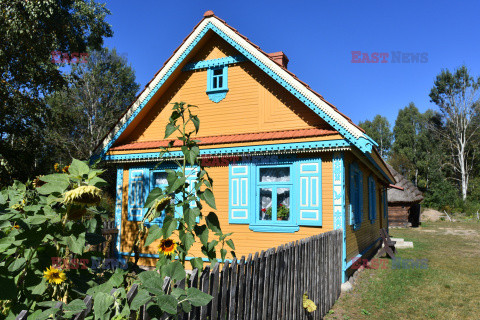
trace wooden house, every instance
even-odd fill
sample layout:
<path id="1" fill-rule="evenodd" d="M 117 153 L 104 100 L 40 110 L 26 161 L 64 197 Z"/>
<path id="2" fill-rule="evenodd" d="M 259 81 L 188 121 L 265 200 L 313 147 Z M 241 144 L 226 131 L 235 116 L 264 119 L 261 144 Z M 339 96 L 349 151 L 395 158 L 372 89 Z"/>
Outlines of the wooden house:
<path id="1" fill-rule="evenodd" d="M 424 198 L 422 192 L 410 181 L 387 164 L 390 171 L 394 176 L 395 180 L 395 188 L 388 189 L 388 208 L 389 226 L 396 227 L 410 227 L 408 226 L 418 227 L 420 223 L 420 204 Z"/>
<path id="2" fill-rule="evenodd" d="M 120 255 L 130 252 L 133 238 L 144 212 L 141 208 L 149 190 L 165 182 L 164 168 L 155 166 L 159 159 L 159 147 L 165 146 L 164 129 L 171 112 L 171 103 L 183 101 L 198 106 L 197 112 L 202 125 L 196 139 L 201 141 L 201 156 L 207 163 L 209 172 L 213 179 L 218 215 L 224 232 L 233 232 L 237 257 L 335 229 L 344 229 L 343 255 L 345 272 L 351 265 L 353 259 L 375 249 L 379 244 L 379 228 L 387 228 L 386 188 L 394 179 L 376 150 L 376 143 L 346 116 L 287 69 L 288 60 L 284 52 L 266 53 L 209 10 L 148 84 L 97 148 L 95 154 L 103 160 L 117 165 L 117 196 L 116 219 L 120 234 L 117 246 Z M 140 264 L 154 266 L 158 243 L 154 243 L 141 253 Z M 196 246 L 193 251 L 197 257 L 202 255 Z"/>

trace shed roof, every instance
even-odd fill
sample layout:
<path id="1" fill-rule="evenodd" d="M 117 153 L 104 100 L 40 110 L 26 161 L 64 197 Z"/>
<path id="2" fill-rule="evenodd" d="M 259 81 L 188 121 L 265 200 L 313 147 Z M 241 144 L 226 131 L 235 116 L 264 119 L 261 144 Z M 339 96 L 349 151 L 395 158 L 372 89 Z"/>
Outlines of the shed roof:
<path id="1" fill-rule="evenodd" d="M 388 190 L 388 204 L 401 203 L 419 203 L 424 199 L 423 194 L 413 183 L 395 170 L 392 166 L 387 163 L 386 165 L 395 178 L 395 186 L 403 188 L 403 192 L 402 190 L 392 188 Z"/>

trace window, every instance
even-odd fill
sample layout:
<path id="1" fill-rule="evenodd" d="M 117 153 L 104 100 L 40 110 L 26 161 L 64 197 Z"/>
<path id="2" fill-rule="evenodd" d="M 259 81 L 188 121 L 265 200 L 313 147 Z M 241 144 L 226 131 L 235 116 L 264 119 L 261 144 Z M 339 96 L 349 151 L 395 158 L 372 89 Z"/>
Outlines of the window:
<path id="1" fill-rule="evenodd" d="M 249 224 L 251 230 L 261 232 L 280 232 L 291 233 L 299 230 L 299 226 L 311 226 L 322 227 L 321 159 L 306 159 L 297 161 L 293 160 L 286 161 L 278 158 L 273 165 L 263 161 L 255 162 L 230 164 L 229 169 L 229 224 Z"/>
<path id="2" fill-rule="evenodd" d="M 362 220 L 363 212 L 363 173 L 359 168 L 357 163 L 352 163 L 350 166 L 350 178 L 349 182 L 350 186 L 350 193 L 349 191 L 350 199 L 350 225 L 352 225 L 355 230 L 359 228 L 361 224 Z"/>
<path id="3" fill-rule="evenodd" d="M 372 224 L 373 223 L 374 223 L 376 219 L 376 186 L 374 178 L 371 175 L 368 179 L 368 183 L 369 201 L 369 218 Z"/>
<path id="4" fill-rule="evenodd" d="M 292 185 L 290 178 L 290 167 L 264 167 L 259 169 L 259 180 L 257 185 L 259 197 L 258 210 L 257 209 L 258 215 L 257 217 L 259 221 L 267 221 L 281 223 L 291 221 L 290 210 L 290 192 Z"/>
<path id="5" fill-rule="evenodd" d="M 221 67 L 211 68 L 207 70 L 207 93 L 209 97 L 212 101 L 217 103 L 224 99 L 228 91 L 228 66 L 223 66 Z"/>

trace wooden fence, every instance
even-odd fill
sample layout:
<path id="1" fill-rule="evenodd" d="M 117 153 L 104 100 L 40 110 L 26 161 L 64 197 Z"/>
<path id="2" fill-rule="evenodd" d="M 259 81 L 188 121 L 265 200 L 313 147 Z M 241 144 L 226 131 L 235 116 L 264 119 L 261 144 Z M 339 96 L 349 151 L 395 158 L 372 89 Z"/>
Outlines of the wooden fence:
<path id="1" fill-rule="evenodd" d="M 231 263 L 227 262 L 221 267 L 217 263 L 211 271 L 208 266 L 200 273 L 195 268 L 188 280 L 189 286 L 193 286 L 213 296 L 212 302 L 203 307 L 194 307 L 190 313 L 182 313 L 178 319 L 190 320 L 201 319 L 320 319 L 328 312 L 340 295 L 342 264 L 342 233 L 339 229 L 263 251 Z M 303 307 L 303 296 L 305 292 L 317 306 L 317 310 L 309 314 Z M 84 319 L 92 310 L 92 298 L 88 295 L 84 301 L 88 308 L 75 316 L 76 320 Z M 138 286 L 134 284 L 126 296 L 129 304 L 138 292 Z M 140 319 L 146 320 L 150 319 L 143 305 L 140 310 Z M 167 290 L 170 279 L 166 278 L 162 289 Z M 186 282 L 181 282 L 177 286 L 184 287 Z M 20 316 L 16 319 L 27 319 Z"/>
<path id="2" fill-rule="evenodd" d="M 100 244 L 94 246 L 93 250 L 101 252 L 105 255 L 105 259 L 106 258 L 112 259 L 117 257 L 116 247 L 116 243 L 118 234 L 118 230 L 115 225 L 115 220 L 108 220 L 103 222 L 102 234 L 106 240 L 106 241 Z"/>

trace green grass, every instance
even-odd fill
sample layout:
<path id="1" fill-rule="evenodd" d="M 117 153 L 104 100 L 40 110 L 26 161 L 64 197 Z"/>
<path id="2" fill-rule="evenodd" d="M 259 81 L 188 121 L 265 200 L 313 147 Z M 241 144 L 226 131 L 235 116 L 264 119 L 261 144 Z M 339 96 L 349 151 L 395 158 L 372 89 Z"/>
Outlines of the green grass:
<path id="1" fill-rule="evenodd" d="M 480 319 L 479 309 L 480 293 L 480 223 L 476 221 L 450 222 L 443 221 L 423 223 L 420 228 L 398 229 L 390 229 L 391 237 L 403 238 L 407 241 L 413 241 L 414 249 L 398 249 L 398 256 L 404 259 L 428 259 L 428 269 L 392 269 L 390 259 L 387 269 L 368 269 L 361 271 L 353 290 L 348 293 L 342 295 L 325 319 Z"/>

